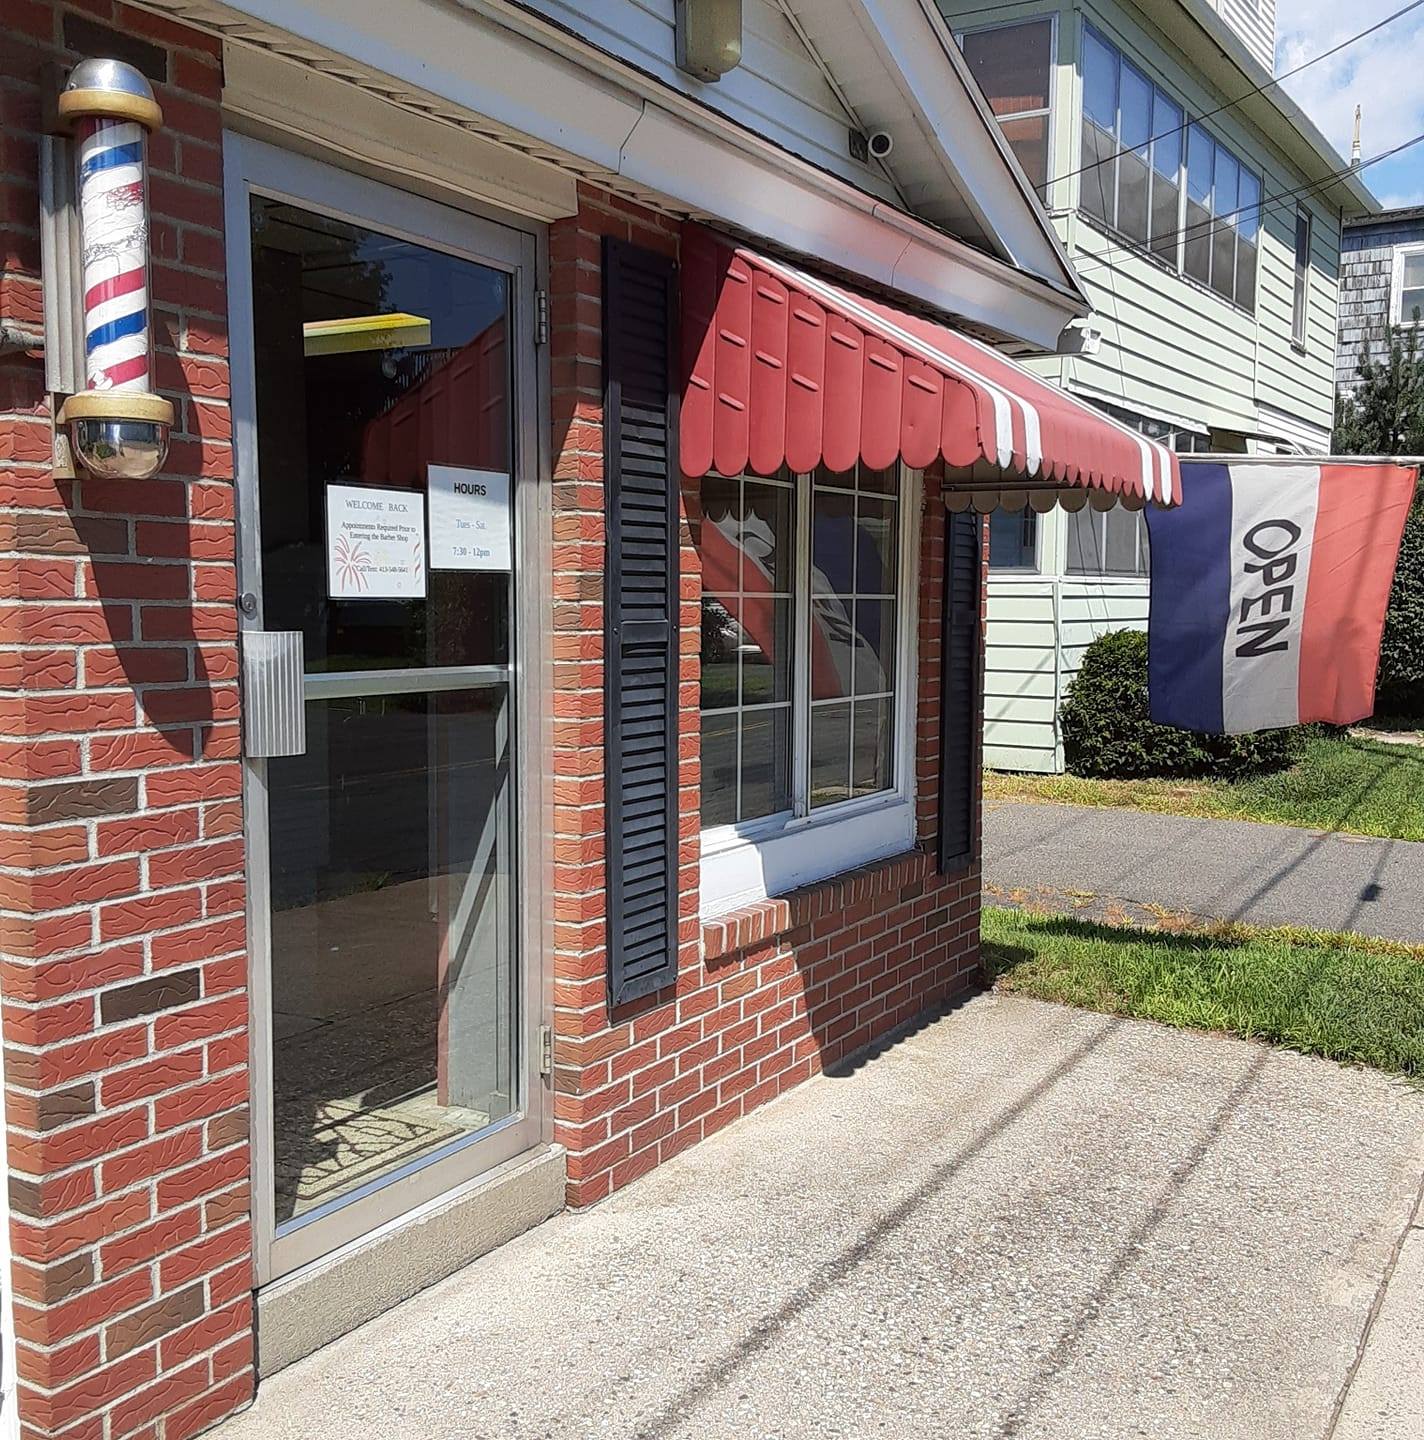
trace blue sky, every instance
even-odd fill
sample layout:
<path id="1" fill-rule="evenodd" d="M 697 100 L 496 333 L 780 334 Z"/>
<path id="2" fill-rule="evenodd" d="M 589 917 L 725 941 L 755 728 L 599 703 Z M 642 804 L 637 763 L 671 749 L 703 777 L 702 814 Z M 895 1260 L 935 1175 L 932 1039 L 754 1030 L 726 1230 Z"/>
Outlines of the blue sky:
<path id="1" fill-rule="evenodd" d="M 1342 156 L 1348 159 L 1356 103 L 1362 106 L 1362 150 L 1365 159 L 1424 132 L 1424 11 L 1423 7 L 1284 83 L 1286 89 L 1299 101 Z M 1276 73 L 1288 70 L 1403 7 L 1405 0 L 1278 0 Z M 1386 207 L 1424 204 L 1424 145 L 1423 141 L 1392 159 L 1369 167 L 1364 174 L 1371 189 Z"/>

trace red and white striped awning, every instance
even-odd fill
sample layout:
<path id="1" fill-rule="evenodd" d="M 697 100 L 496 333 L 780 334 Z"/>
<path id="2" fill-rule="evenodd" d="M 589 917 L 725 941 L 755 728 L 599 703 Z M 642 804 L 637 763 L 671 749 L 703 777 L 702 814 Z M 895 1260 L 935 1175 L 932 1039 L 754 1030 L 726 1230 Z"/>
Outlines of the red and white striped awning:
<path id="1" fill-rule="evenodd" d="M 1080 491 L 1066 502 L 1076 509 L 1088 497 L 1096 506 L 1180 503 L 1178 460 L 1172 451 L 1090 406 L 966 335 L 742 247 L 736 247 L 699 225 L 686 226 L 681 249 L 683 380 L 680 432 L 681 465 L 686 475 L 774 473 L 784 464 L 796 472 L 849 469 L 858 461 L 880 469 L 900 459 L 916 470 L 943 458 L 954 486 L 984 509 L 998 492 L 1019 492 L 1037 504 L 1044 492 Z"/>

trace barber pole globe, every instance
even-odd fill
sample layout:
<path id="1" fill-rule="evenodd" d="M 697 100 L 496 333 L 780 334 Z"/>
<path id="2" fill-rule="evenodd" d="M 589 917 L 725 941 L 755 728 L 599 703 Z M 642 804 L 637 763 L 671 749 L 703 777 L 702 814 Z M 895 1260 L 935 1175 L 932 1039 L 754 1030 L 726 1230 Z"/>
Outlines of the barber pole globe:
<path id="1" fill-rule="evenodd" d="M 90 389 L 147 392 L 150 382 L 146 133 L 138 122 L 86 116 L 76 128 L 83 263 L 84 319 L 87 381 Z"/>
<path id="2" fill-rule="evenodd" d="M 161 112 L 146 79 L 134 67 L 114 60 L 90 59 L 77 64 L 59 98 L 59 113 L 73 126 L 82 264 L 86 390 L 67 399 L 61 417 L 70 427 L 76 453 L 91 473 L 138 479 L 157 472 L 165 457 L 173 407 L 151 392 L 152 380 L 147 173 L 147 138 L 161 123 Z"/>

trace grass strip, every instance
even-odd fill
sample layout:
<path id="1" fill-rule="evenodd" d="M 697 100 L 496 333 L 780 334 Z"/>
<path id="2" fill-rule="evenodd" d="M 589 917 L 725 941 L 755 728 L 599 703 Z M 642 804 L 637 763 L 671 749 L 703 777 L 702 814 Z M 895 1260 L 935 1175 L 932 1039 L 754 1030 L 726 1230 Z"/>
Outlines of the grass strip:
<path id="1" fill-rule="evenodd" d="M 1097 780 L 1068 775 L 985 774 L 985 796 L 987 801 L 1025 799 L 1217 818 L 1245 819 L 1386 838 L 1424 841 L 1424 749 L 1339 734 L 1309 738 L 1302 760 L 1288 771 L 1235 782 L 1179 779 Z"/>
<path id="2" fill-rule="evenodd" d="M 1171 1026 L 1220 1032 L 1424 1080 L 1424 949 L 1387 941 L 1293 929 L 1261 929 L 1232 924 L 1170 933 L 1089 922 L 1058 915 L 986 906 L 983 915 L 984 959 L 998 990 L 1123 1016 L 1154 1020 Z"/>

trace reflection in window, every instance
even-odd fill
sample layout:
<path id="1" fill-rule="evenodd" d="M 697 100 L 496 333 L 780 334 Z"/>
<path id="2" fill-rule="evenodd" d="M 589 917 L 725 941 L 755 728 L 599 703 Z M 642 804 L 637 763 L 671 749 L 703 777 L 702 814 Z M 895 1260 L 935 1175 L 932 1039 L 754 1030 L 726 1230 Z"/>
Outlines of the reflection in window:
<path id="1" fill-rule="evenodd" d="M 811 626 L 811 762 L 809 803 L 812 809 L 891 787 L 899 523 L 898 489 L 894 472 L 861 471 L 842 475 L 818 470 L 812 487 Z"/>
<path id="2" fill-rule="evenodd" d="M 1052 20 L 1045 19 L 970 32 L 961 37 L 961 46 L 970 70 L 998 119 L 1006 140 L 1030 182 L 1044 196 L 1048 177 L 1048 151 L 1052 49 Z"/>
<path id="3" fill-rule="evenodd" d="M 793 490 L 789 479 L 706 477 L 702 489 L 702 805 L 704 826 L 737 823 L 778 813 L 790 808 L 793 548 Z"/>
<path id="4" fill-rule="evenodd" d="M 801 790 L 804 810 L 893 789 L 902 525 L 899 469 L 876 471 L 861 468 L 841 475 L 819 470 L 814 477 L 707 476 L 703 481 L 700 547 L 703 588 L 701 650 L 702 819 L 705 829 L 794 812 Z M 804 538 L 795 533 L 798 500 L 810 522 Z"/>

